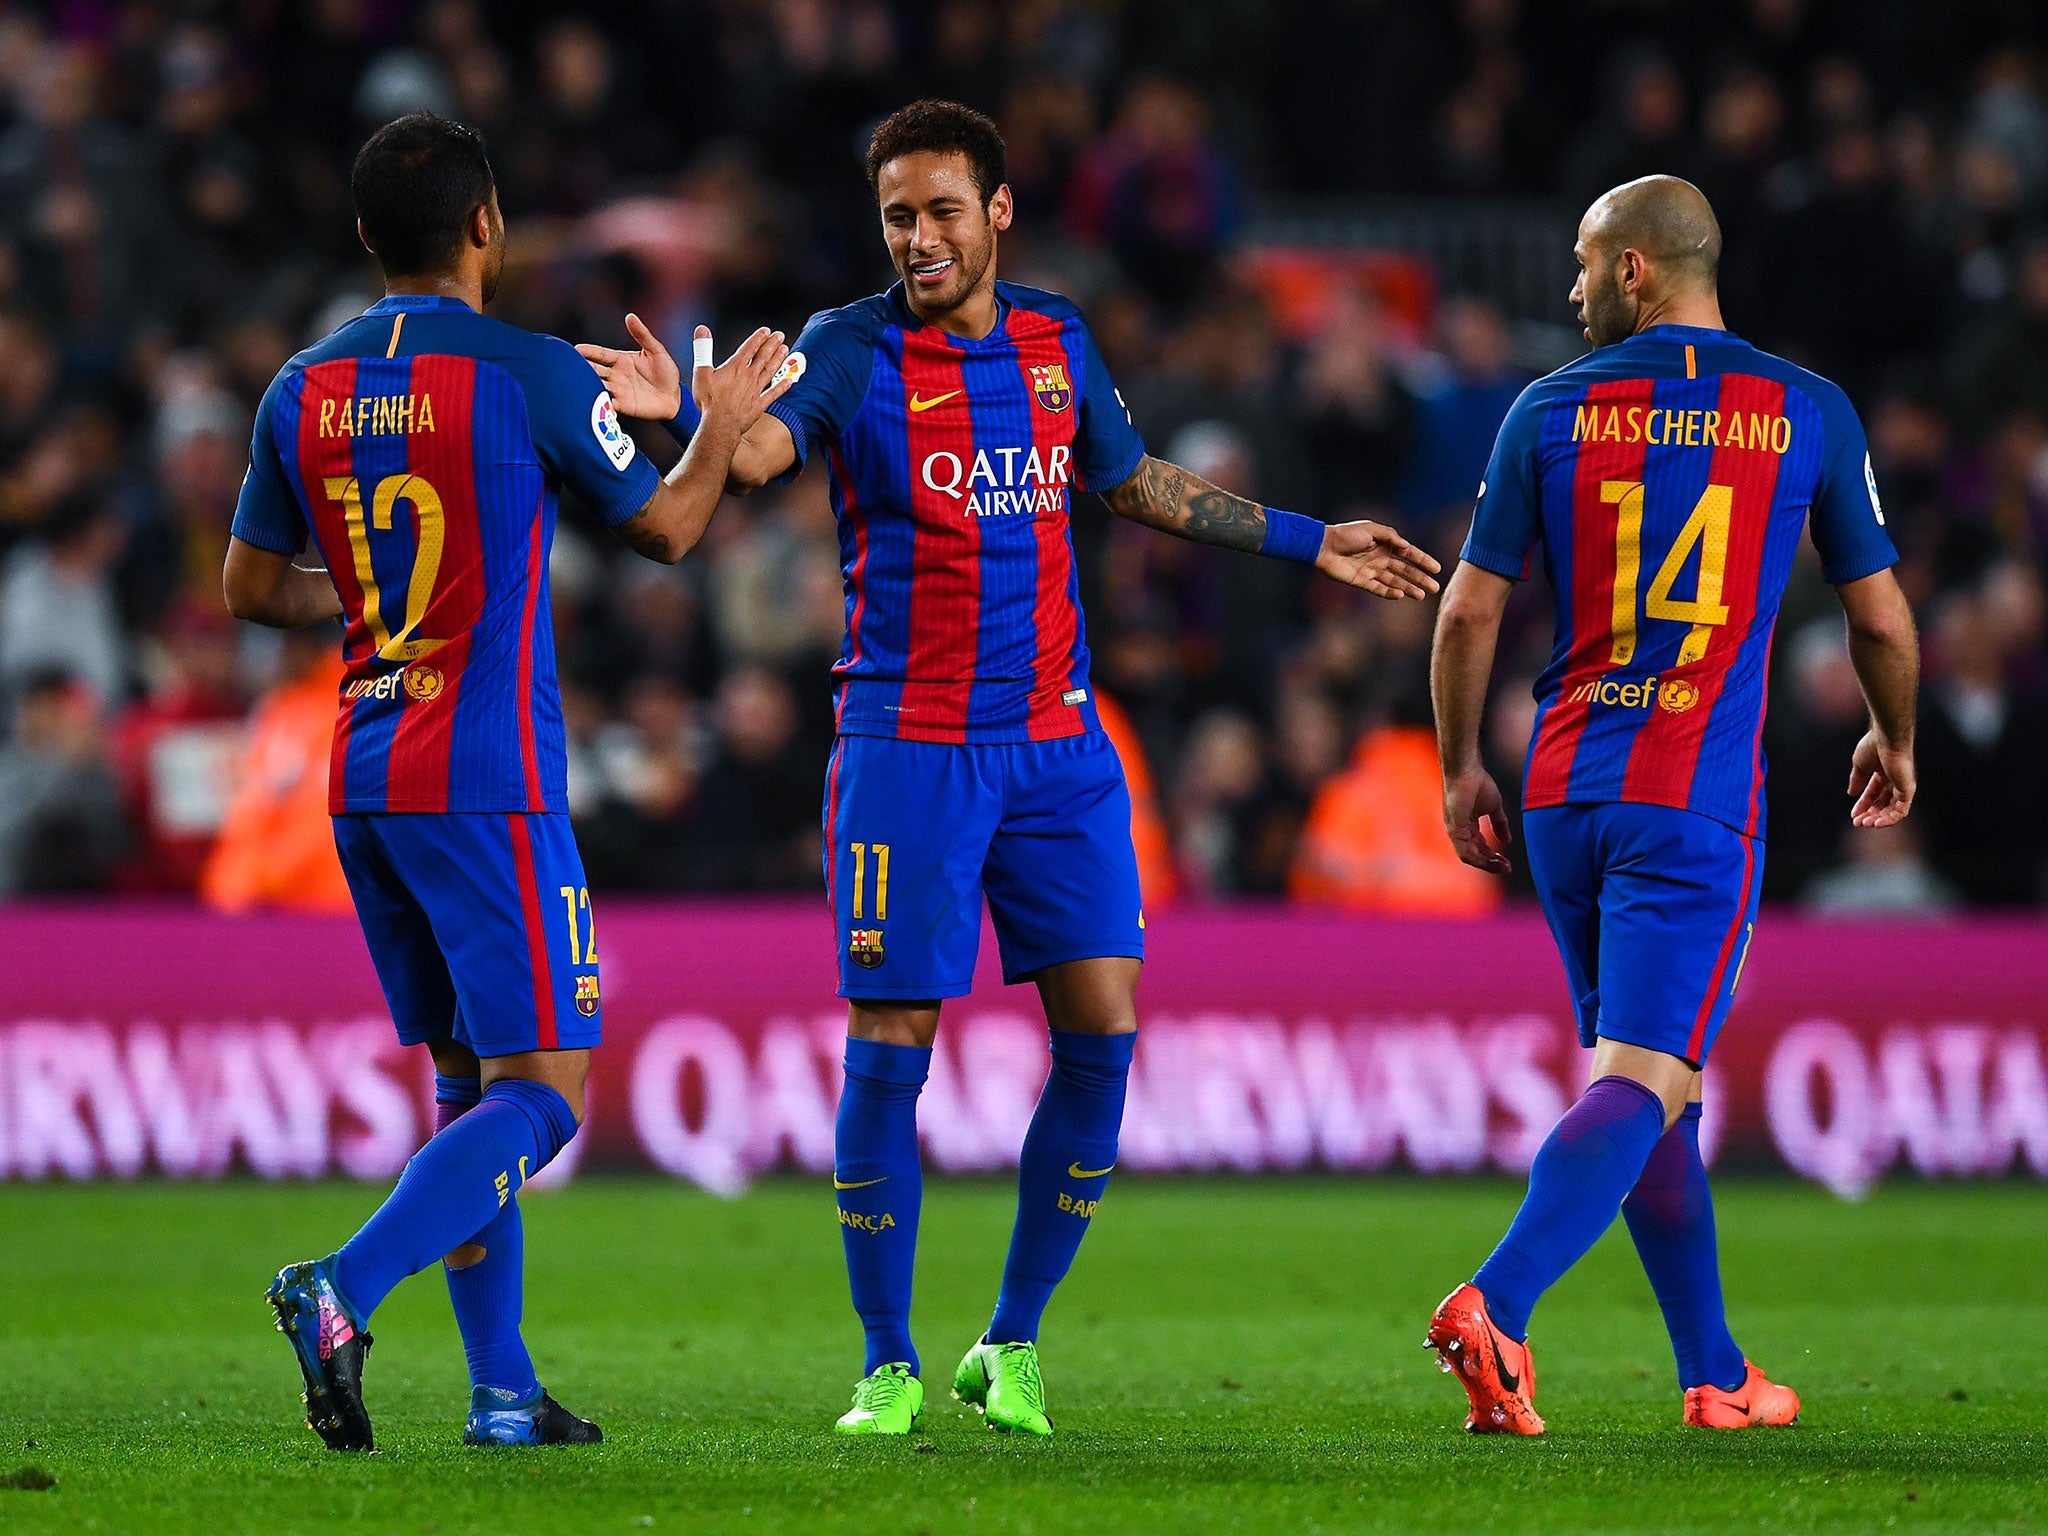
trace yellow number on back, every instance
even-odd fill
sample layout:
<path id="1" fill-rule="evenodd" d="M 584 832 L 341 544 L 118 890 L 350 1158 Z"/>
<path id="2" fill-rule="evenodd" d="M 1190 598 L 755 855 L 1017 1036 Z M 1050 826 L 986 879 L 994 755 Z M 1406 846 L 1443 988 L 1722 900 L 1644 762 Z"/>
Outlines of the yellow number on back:
<path id="1" fill-rule="evenodd" d="M 432 485 L 417 475 L 400 473 L 383 478 L 376 486 L 366 518 L 359 482 L 353 476 L 328 476 L 323 483 L 326 496 L 342 505 L 355 575 L 364 595 L 364 619 L 381 658 L 406 662 L 440 648 L 446 640 L 414 638 L 434 593 L 445 542 L 445 516 L 441 500 Z M 375 576 L 369 540 L 369 529 L 391 530 L 396 503 L 402 499 L 413 505 L 417 530 L 417 544 L 408 588 L 404 626 L 393 636 L 382 613 L 382 595 Z"/>
<path id="2" fill-rule="evenodd" d="M 1706 651 L 1713 629 L 1728 623 L 1729 609 L 1721 602 L 1732 510 L 1732 486 L 1708 485 L 1704 491 L 1658 571 L 1645 599 L 1645 613 L 1652 618 L 1691 623 L 1691 628 L 1677 658 L 1680 666 L 1700 659 Z M 1670 592 L 1696 544 L 1702 548 L 1695 600 L 1673 600 Z"/>
<path id="3" fill-rule="evenodd" d="M 1648 618 L 1689 623 L 1692 627 L 1680 648 L 1677 665 L 1686 665 L 1704 656 L 1715 629 L 1728 623 L 1730 611 L 1722 601 L 1734 489 L 1726 485 L 1707 485 L 1644 595 L 1643 612 Z M 1637 592 L 1640 581 L 1645 487 L 1640 481 L 1603 481 L 1600 488 L 1603 503 L 1617 506 L 1616 563 L 1613 588 L 1611 665 L 1622 666 L 1632 661 L 1637 643 Z M 1697 546 L 1702 551 L 1697 588 L 1693 600 L 1673 599 L 1671 590 Z"/>
<path id="4" fill-rule="evenodd" d="M 1602 502 L 1617 505 L 1616 564 L 1612 603 L 1612 642 L 1611 664 L 1622 667 L 1632 660 L 1637 638 L 1636 599 L 1640 570 L 1641 532 L 1646 487 L 1639 481 L 1604 481 L 1601 486 Z"/>

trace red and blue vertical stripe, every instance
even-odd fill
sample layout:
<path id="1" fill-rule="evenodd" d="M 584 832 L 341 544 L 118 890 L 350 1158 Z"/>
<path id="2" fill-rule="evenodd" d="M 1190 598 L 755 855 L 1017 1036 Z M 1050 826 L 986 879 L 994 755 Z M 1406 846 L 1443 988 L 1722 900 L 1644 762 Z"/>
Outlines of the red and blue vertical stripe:
<path id="1" fill-rule="evenodd" d="M 1542 432 L 1544 547 L 1559 598 L 1557 656 L 1538 688 L 1542 699 L 1528 764 L 1524 804 L 1530 807 L 1623 801 L 1674 806 L 1713 816 L 1753 837 L 1763 833 L 1762 732 L 1772 631 L 1823 460 L 1826 430 L 1818 407 L 1801 391 L 1762 375 L 1728 371 L 1697 377 L 1609 377 L 1589 384 L 1551 405 Z M 1721 598 L 1729 613 L 1697 661 L 1678 662 L 1690 623 L 1647 617 L 1644 606 L 1659 569 L 1709 485 L 1730 487 L 1731 507 Z M 1754 441 L 1683 444 L 1642 439 L 1571 441 L 1575 422 L 1586 407 L 1644 410 L 1646 420 L 1713 412 L 1721 422 L 1784 419 L 1790 432 L 1784 452 Z M 1644 488 L 1636 598 L 1637 644 L 1630 662 L 1613 661 L 1618 506 L 1600 493 L 1605 481 L 1640 482 Z M 1635 705 L 1587 696 L 1587 689 L 1612 681 L 1656 684 Z M 1671 586 L 1674 601 L 1695 595 L 1702 552 L 1693 552 Z"/>
<path id="2" fill-rule="evenodd" d="M 565 767 L 551 628 L 546 622 L 545 560 L 557 507 L 532 443 L 523 394 L 513 376 L 494 364 L 464 355 L 423 353 L 411 356 L 334 358 L 304 367 L 281 394 L 273 428 L 287 471 L 297 477 L 315 539 L 343 602 L 345 671 L 330 774 L 330 805 L 333 812 L 441 812 L 517 806 L 528 811 L 560 810 Z M 441 554 L 412 638 L 442 642 L 414 658 L 380 656 L 342 500 L 327 496 L 327 480 L 351 478 L 357 483 L 382 632 L 395 637 L 404 629 L 423 532 L 419 504 L 408 488 L 424 483 L 441 510 Z M 336 431 L 340 411 L 387 396 L 414 401 L 409 430 Z M 373 526 L 378 487 L 395 483 L 389 529 Z M 418 414 L 418 401 L 432 401 L 431 429 Z"/>
<path id="3" fill-rule="evenodd" d="M 929 326 L 886 325 L 874 347 L 872 379 L 861 407 L 829 451 L 846 589 L 847 638 L 838 673 L 840 729 L 942 743 L 1051 739 L 1096 729 L 1069 521 L 1085 365 L 1078 319 L 1012 306 L 992 337 L 970 344 Z M 1035 369 L 1060 370 L 1066 391 L 1040 389 Z M 1025 511 L 1014 500 L 992 502 L 990 492 L 1012 497 L 1056 492 Z"/>

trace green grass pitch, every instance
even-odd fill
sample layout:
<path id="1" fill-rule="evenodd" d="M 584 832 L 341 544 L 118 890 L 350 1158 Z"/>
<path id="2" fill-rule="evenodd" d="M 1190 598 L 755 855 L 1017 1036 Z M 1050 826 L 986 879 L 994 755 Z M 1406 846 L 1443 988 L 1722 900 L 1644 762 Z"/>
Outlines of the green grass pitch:
<path id="1" fill-rule="evenodd" d="M 1016 1533 L 1442 1531 L 1971 1531 L 2040 1529 L 2048 1514 L 2048 1193 L 2028 1186 L 1887 1187 L 1853 1207 L 1801 1186 L 1730 1181 L 1719 1195 L 1724 1258 L 1738 1338 L 1805 1398 L 1805 1422 L 1788 1430 L 1719 1435 L 1681 1430 L 1668 1348 L 1651 1298 L 1620 1227 L 1545 1301 L 1536 1328 L 1549 1437 L 1532 1443 L 1463 1435 L 1461 1394 L 1419 1345 L 1428 1311 L 1501 1231 L 1519 1191 L 1505 1183 L 1121 1181 L 1049 1318 L 1043 1353 L 1058 1437 L 1044 1444 L 996 1437 L 945 1394 L 953 1364 L 986 1319 L 1007 1235 L 1011 1192 L 998 1182 L 933 1185 L 925 1209 L 917 1323 L 930 1393 L 924 1433 L 904 1442 L 842 1442 L 828 1433 L 859 1368 L 828 1188 L 774 1180 L 730 1204 L 655 1181 L 589 1179 L 564 1192 L 529 1197 L 529 1337 L 551 1390 L 607 1429 L 599 1449 L 469 1453 L 458 1445 L 467 1382 L 438 1272 L 408 1282 L 377 1317 L 367 1388 L 382 1450 L 372 1458 L 326 1454 L 299 1420 L 297 1375 L 259 1297 L 279 1263 L 328 1250 L 371 1209 L 380 1192 L 346 1184 L 0 1188 L 0 1531 L 541 1533 Z"/>

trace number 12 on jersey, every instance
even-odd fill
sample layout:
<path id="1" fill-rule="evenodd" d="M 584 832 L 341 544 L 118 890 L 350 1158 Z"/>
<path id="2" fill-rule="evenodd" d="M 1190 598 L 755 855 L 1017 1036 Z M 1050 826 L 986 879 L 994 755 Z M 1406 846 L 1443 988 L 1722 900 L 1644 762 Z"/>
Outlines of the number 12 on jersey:
<path id="1" fill-rule="evenodd" d="M 1677 658 L 1678 666 L 1698 661 L 1706 652 L 1714 630 L 1726 624 L 1731 613 L 1722 600 L 1733 500 L 1733 486 L 1708 484 L 1660 565 L 1643 601 L 1643 614 L 1648 618 L 1683 622 L 1691 626 Z M 1601 502 L 1617 507 L 1616 560 L 1613 588 L 1611 663 L 1618 667 L 1632 662 L 1638 638 L 1637 596 L 1641 566 L 1645 487 L 1642 481 L 1611 480 L 1601 482 Z M 1672 589 L 1697 546 L 1701 552 L 1695 598 L 1689 600 L 1673 598 Z"/>

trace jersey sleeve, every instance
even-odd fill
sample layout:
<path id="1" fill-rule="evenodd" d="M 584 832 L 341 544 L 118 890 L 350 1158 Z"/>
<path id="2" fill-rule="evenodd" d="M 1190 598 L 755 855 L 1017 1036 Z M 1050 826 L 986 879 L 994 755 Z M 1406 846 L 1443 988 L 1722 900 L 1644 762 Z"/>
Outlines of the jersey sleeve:
<path id="1" fill-rule="evenodd" d="M 836 440 L 857 412 L 873 374 L 873 337 L 858 315 L 836 310 L 813 314 L 799 337 L 789 361 L 799 369 L 795 384 L 767 410 L 789 429 L 795 446 L 795 461 L 779 479 L 788 480 L 801 473 L 814 446 Z"/>
<path id="2" fill-rule="evenodd" d="M 606 526 L 618 526 L 646 507 L 658 488 L 659 474 L 628 435 L 609 395 L 587 362 L 566 342 L 543 336 L 519 381 L 527 397 L 529 429 L 544 467 L 577 495 Z"/>
<path id="3" fill-rule="evenodd" d="M 1460 559 L 1512 580 L 1525 580 L 1540 529 L 1538 445 L 1545 406 L 1533 385 L 1518 398 L 1502 424 L 1478 494 L 1470 531 Z"/>
<path id="4" fill-rule="evenodd" d="M 1832 391 L 1820 400 L 1826 452 L 1810 510 L 1810 535 L 1820 556 L 1824 579 L 1836 586 L 1891 568 L 1899 558 L 1886 526 L 1864 430 L 1852 405 L 1839 391 Z"/>
<path id="5" fill-rule="evenodd" d="M 1083 323 L 1077 326 L 1082 346 L 1084 377 L 1081 383 L 1078 428 L 1074 447 L 1077 484 L 1081 490 L 1097 492 L 1112 489 L 1132 476 L 1147 450 L 1088 327 Z"/>
<path id="6" fill-rule="evenodd" d="M 282 555 L 295 555 L 305 548 L 308 536 L 307 524 L 279 452 L 274 431 L 276 409 L 286 378 L 281 373 L 266 391 L 258 408 L 251 443 L 249 466 L 241 488 L 231 530 L 234 537 L 246 543 Z"/>

